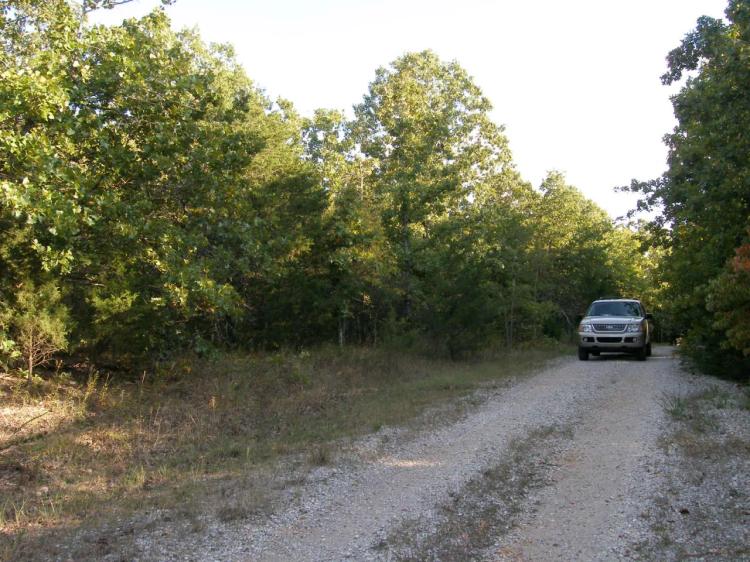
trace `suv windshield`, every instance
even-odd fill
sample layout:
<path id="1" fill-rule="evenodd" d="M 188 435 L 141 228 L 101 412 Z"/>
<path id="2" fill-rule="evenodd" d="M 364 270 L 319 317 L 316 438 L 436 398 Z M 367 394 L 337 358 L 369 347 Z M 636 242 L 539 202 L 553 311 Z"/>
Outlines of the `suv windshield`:
<path id="1" fill-rule="evenodd" d="M 587 316 L 609 316 L 632 317 L 639 317 L 642 315 L 640 307 L 637 302 L 627 301 L 602 301 L 600 302 L 594 302 L 589 309 Z"/>

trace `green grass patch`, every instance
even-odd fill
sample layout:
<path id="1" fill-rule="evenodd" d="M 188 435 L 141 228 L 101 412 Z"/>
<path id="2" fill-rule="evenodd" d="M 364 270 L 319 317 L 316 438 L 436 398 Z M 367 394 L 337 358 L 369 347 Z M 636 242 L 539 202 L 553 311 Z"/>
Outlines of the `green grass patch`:
<path id="1" fill-rule="evenodd" d="M 676 420 L 681 420 L 686 418 L 688 414 L 688 401 L 686 397 L 674 394 L 668 394 L 664 393 L 657 401 L 667 414 Z"/>

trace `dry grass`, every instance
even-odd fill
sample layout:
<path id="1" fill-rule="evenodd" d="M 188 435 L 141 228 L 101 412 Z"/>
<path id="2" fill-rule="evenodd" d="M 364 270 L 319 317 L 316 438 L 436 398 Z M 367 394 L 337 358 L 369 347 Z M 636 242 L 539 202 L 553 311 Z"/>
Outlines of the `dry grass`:
<path id="1" fill-rule="evenodd" d="M 572 428 L 568 426 L 546 426 L 532 431 L 524 437 L 513 440 L 509 445 L 506 457 L 502 462 L 487 469 L 464 485 L 461 490 L 451 494 L 451 501 L 440 506 L 437 516 L 437 524 L 416 520 L 406 522 L 374 548 L 388 553 L 384 558 L 408 562 L 452 560 L 473 560 L 482 559 L 487 549 L 516 524 L 523 505 L 531 491 L 548 484 L 549 458 L 557 453 L 573 436 Z"/>
<path id="2" fill-rule="evenodd" d="M 500 356 L 470 363 L 457 363 L 368 348 L 291 353 L 230 355 L 211 362 L 186 357 L 129 382 L 110 381 L 92 372 L 84 382 L 60 373 L 29 388 L 18 378 L 6 375 L 0 378 L 0 533 L 0 559 L 22 551 L 24 544 L 57 529 L 69 529 L 151 507 L 168 510 L 178 506 L 190 516 L 193 505 L 208 492 L 221 496 L 225 484 L 270 467 L 281 455 L 299 454 L 314 466 L 333 461 L 337 439 L 365 434 L 385 425 L 403 425 L 434 405 L 468 393 L 489 382 L 522 374 L 561 351 L 552 348 Z M 223 522 L 240 519 L 267 508 L 267 499 L 261 492 L 220 501 L 214 515 Z M 246 481 L 242 489 L 253 489 L 252 481 Z"/>

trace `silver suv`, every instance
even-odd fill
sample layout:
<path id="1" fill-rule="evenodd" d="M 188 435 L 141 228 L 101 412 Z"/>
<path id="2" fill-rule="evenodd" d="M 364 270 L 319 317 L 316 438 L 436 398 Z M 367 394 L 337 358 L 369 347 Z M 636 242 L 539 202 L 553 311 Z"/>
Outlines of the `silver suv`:
<path id="1" fill-rule="evenodd" d="M 597 356 L 602 352 L 623 352 L 635 354 L 638 360 L 645 360 L 647 356 L 651 355 L 651 335 L 649 322 L 652 318 L 652 314 L 647 314 L 640 301 L 632 299 L 601 299 L 593 302 L 579 324 L 578 333 L 579 337 L 578 356 L 580 360 L 588 360 L 590 354 Z"/>

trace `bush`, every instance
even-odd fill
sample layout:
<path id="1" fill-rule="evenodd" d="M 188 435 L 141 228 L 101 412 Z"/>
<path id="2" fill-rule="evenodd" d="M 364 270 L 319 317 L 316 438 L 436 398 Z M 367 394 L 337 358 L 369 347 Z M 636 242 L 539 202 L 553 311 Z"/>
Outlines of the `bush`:
<path id="1" fill-rule="evenodd" d="M 11 310 L 6 309 L 0 302 L 0 368 L 7 369 L 10 362 L 20 356 L 16 343 L 10 336 L 10 324 L 12 316 Z"/>
<path id="2" fill-rule="evenodd" d="M 29 282 L 23 285 L 17 294 L 14 308 L 5 312 L 0 320 L 0 353 L 6 348 L 5 356 L 12 360 L 21 360 L 27 372 L 28 380 L 32 380 L 34 368 L 46 363 L 54 353 L 66 348 L 69 329 L 68 310 L 61 302 L 61 294 L 55 283 L 46 283 L 38 287 Z M 10 337 L 4 336 L 2 330 L 6 325 L 9 329 Z"/>

